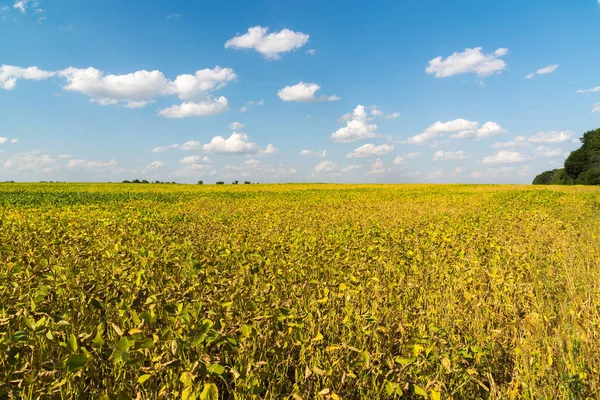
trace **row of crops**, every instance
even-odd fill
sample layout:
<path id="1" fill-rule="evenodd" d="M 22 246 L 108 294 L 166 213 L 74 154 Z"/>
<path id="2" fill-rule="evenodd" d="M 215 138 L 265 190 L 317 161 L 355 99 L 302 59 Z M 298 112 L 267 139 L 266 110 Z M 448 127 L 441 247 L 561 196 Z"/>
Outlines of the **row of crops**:
<path id="1" fill-rule="evenodd" d="M 78 184 L 0 184 L 0 398 L 209 399 L 313 399 L 400 398 L 445 399 L 478 398 L 577 399 L 594 398 L 600 389 L 600 190 L 594 188 L 498 186 L 251 185 L 241 186 Z"/>

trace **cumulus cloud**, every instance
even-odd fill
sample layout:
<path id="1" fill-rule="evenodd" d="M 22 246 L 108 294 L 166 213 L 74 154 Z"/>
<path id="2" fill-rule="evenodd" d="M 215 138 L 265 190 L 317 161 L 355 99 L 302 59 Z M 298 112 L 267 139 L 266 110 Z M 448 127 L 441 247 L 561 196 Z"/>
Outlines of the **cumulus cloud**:
<path id="1" fill-rule="evenodd" d="M 577 93 L 585 93 L 596 92 L 600 92 L 600 86 L 599 86 L 588 89 L 583 89 L 577 90 L 576 94 Z"/>
<path id="2" fill-rule="evenodd" d="M 552 148 L 542 145 L 540 146 L 539 146 L 534 149 L 535 155 L 537 157 L 550 158 L 561 157 L 566 156 L 566 153 L 560 148 Z"/>
<path id="3" fill-rule="evenodd" d="M 164 167 L 164 162 L 160 161 L 153 161 L 153 162 L 149 164 L 146 168 L 146 170 L 150 170 L 151 171 L 160 169 Z"/>
<path id="4" fill-rule="evenodd" d="M 228 102 L 226 97 L 222 96 L 215 99 L 209 99 L 199 102 L 186 102 L 163 109 L 158 111 L 158 115 L 169 118 L 201 117 L 211 115 L 215 115 L 223 112 L 228 109 Z"/>
<path id="5" fill-rule="evenodd" d="M 249 101 L 242 107 L 240 109 L 241 112 L 246 112 L 250 110 L 252 108 L 258 106 L 263 106 L 264 104 L 264 100 L 259 100 L 261 101 Z"/>
<path id="6" fill-rule="evenodd" d="M 326 156 L 326 150 L 319 151 L 307 150 L 302 150 L 300 153 L 301 157 L 302 156 L 321 157 L 322 158 Z"/>
<path id="7" fill-rule="evenodd" d="M 229 125 L 229 128 L 233 131 L 239 130 L 245 127 L 246 126 L 242 123 L 235 121 Z"/>
<path id="8" fill-rule="evenodd" d="M 521 153 L 513 151 L 507 150 L 500 150 L 494 155 L 490 156 L 486 156 L 482 161 L 484 163 L 491 164 L 514 163 L 522 162 L 526 159 Z"/>
<path id="9" fill-rule="evenodd" d="M 533 143 L 544 144 L 561 143 L 569 141 L 574 134 L 572 131 L 567 130 L 565 131 L 560 131 L 540 132 L 533 135 L 528 138 L 528 141 Z"/>
<path id="10" fill-rule="evenodd" d="M 539 69 L 534 72 L 536 73 L 530 73 L 524 78 L 527 79 L 531 79 L 535 77 L 535 75 L 539 75 L 550 74 L 554 72 L 558 69 L 559 65 L 560 64 L 552 64 L 545 67 Z"/>
<path id="11" fill-rule="evenodd" d="M 504 130 L 497 122 L 486 122 L 483 126 L 479 127 L 478 121 L 471 121 L 464 119 L 456 119 L 451 121 L 443 122 L 439 121 L 430 126 L 423 132 L 407 139 L 405 143 L 421 145 L 426 144 L 442 135 L 453 133 L 449 138 L 460 139 L 485 138 L 502 133 Z"/>
<path id="12" fill-rule="evenodd" d="M 314 55 L 312 56 L 316 55 L 316 49 L 308 49 L 305 53 L 310 55 Z"/>
<path id="13" fill-rule="evenodd" d="M 513 149 L 519 147 L 521 147 L 527 145 L 527 140 L 525 136 L 518 136 L 514 139 L 509 141 L 499 142 L 496 143 L 492 145 L 493 148 L 502 149 L 502 148 Z"/>
<path id="14" fill-rule="evenodd" d="M 386 167 L 384 162 L 380 159 L 378 159 L 372 164 L 371 165 L 369 171 L 366 173 L 369 175 L 378 175 L 394 171 L 395 167 Z"/>
<path id="15" fill-rule="evenodd" d="M 60 159 L 71 159 L 72 157 L 72 155 L 70 154 L 61 154 L 57 157 Z"/>
<path id="16" fill-rule="evenodd" d="M 444 78 L 459 74 L 470 73 L 474 73 L 481 77 L 485 77 L 495 73 L 499 73 L 507 67 L 506 62 L 500 58 L 508 54 L 508 50 L 504 48 L 500 48 L 491 54 L 486 54 L 482 53 L 482 47 L 468 48 L 463 52 L 455 52 L 446 58 L 439 56 L 429 61 L 429 64 L 425 71 L 429 74 L 433 75 L 437 78 Z"/>
<path id="17" fill-rule="evenodd" d="M 18 0 L 13 4 L 13 8 L 18 10 L 22 13 L 25 13 L 29 3 L 32 1 L 30 0 Z"/>
<path id="18" fill-rule="evenodd" d="M 333 172 L 336 168 L 335 164 L 329 160 L 325 160 L 316 165 L 315 170 L 316 173 L 329 172 Z"/>
<path id="19" fill-rule="evenodd" d="M 467 158 L 465 155 L 463 150 L 455 151 L 456 152 L 440 150 L 434 153 L 433 158 L 434 161 L 441 160 L 454 161 L 459 160 L 463 160 Z"/>
<path id="20" fill-rule="evenodd" d="M 18 143 L 19 139 L 16 138 L 10 139 L 6 137 L 0 137 L 0 144 L 14 144 Z"/>
<path id="21" fill-rule="evenodd" d="M 34 66 L 32 67 L 25 68 L 9 65 L 0 65 L 0 89 L 11 90 L 15 88 L 16 84 L 19 79 L 28 80 L 33 80 L 38 81 L 47 79 L 55 75 L 56 72 L 46 71 Z"/>
<path id="22" fill-rule="evenodd" d="M 353 112 L 350 120 L 346 122 L 346 126 L 339 129 L 331 135 L 332 141 L 337 142 L 345 143 L 365 139 L 370 139 L 378 137 L 376 124 L 368 124 L 368 118 L 364 106 L 358 105 Z"/>
<path id="23" fill-rule="evenodd" d="M 153 153 L 157 153 L 166 151 L 180 147 L 179 146 L 179 144 L 171 144 L 173 145 L 168 145 L 156 147 L 152 150 Z"/>
<path id="24" fill-rule="evenodd" d="M 269 143 L 265 149 L 259 151 L 258 154 L 260 156 L 267 156 L 277 154 L 279 151 L 280 150 L 273 145 L 274 144 Z"/>
<path id="25" fill-rule="evenodd" d="M 596 106 L 592 109 L 592 112 L 600 112 L 600 105 L 598 105 Z"/>
<path id="26" fill-rule="evenodd" d="M 208 92 L 216 91 L 224 87 L 229 82 L 237 78 L 237 76 L 232 68 L 224 68 L 217 66 L 212 69 L 204 69 L 196 71 L 194 75 L 188 74 L 178 75 L 170 84 L 170 90 L 178 95 L 181 100 L 189 100 L 201 98 Z"/>
<path id="27" fill-rule="evenodd" d="M 202 150 L 207 153 L 226 154 L 253 154 L 259 152 L 258 144 L 249 142 L 247 134 L 233 132 L 230 137 L 226 139 L 220 136 L 215 136 L 211 141 L 211 142 L 202 146 Z"/>
<path id="28" fill-rule="evenodd" d="M 351 152 L 346 155 L 346 157 L 351 158 L 363 158 L 382 155 L 393 151 L 394 147 L 393 145 L 384 144 L 377 146 L 373 144 L 366 144 L 355 149 Z"/>
<path id="29" fill-rule="evenodd" d="M 370 116 L 376 118 L 383 118 L 392 120 L 395 119 L 399 118 L 401 114 L 398 112 L 394 112 L 386 115 L 385 113 L 376 106 L 371 106 L 370 109 Z M 350 119 L 351 118 L 351 114 L 345 114 L 337 121 L 343 122 Z"/>
<path id="30" fill-rule="evenodd" d="M 314 83 L 299 82 L 298 84 L 291 86 L 287 86 L 279 90 L 277 94 L 280 99 L 286 102 L 308 102 L 331 101 L 336 101 L 341 99 L 335 95 L 329 96 L 321 95 L 317 97 L 315 94 L 320 88 L 320 86 Z"/>
<path id="31" fill-rule="evenodd" d="M 8 158 L 3 164 L 5 168 L 20 172 L 49 172 L 53 171 L 56 165 L 56 160 L 47 154 L 42 154 L 42 150 L 33 150 L 27 152 L 17 153 Z"/>
<path id="32" fill-rule="evenodd" d="M 81 170 L 97 172 L 105 173 L 122 172 L 123 170 L 119 165 L 115 159 L 107 161 L 89 161 L 82 159 L 71 159 L 67 165 L 67 169 L 72 170 Z"/>
<path id="33" fill-rule="evenodd" d="M 295 32 L 288 29 L 284 29 L 278 32 L 267 33 L 269 29 L 268 27 L 256 26 L 248 29 L 247 33 L 241 35 L 237 35 L 233 38 L 228 40 L 225 44 L 225 48 L 244 49 L 253 49 L 259 52 L 267 59 L 280 59 L 280 54 L 294 50 L 301 47 L 308 42 L 309 35 L 299 32 Z"/>
<path id="34" fill-rule="evenodd" d="M 196 156 L 186 156 L 179 161 L 180 164 L 196 164 L 200 163 L 209 164 L 211 163 L 211 161 L 208 157 Z"/>

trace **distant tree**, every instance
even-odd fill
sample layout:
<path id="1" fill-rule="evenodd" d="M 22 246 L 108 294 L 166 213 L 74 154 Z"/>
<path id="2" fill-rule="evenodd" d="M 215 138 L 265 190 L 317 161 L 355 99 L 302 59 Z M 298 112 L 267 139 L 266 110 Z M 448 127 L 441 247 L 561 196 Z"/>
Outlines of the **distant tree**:
<path id="1" fill-rule="evenodd" d="M 216 184 L 218 185 L 222 185 L 225 183 L 222 181 L 217 181 Z"/>
<path id="2" fill-rule="evenodd" d="M 126 183 L 127 184 L 132 183 L 128 180 L 125 180 L 121 183 Z"/>
<path id="3" fill-rule="evenodd" d="M 198 185 L 202 185 L 203 183 L 202 179 L 201 181 L 200 179 L 197 183 Z"/>
<path id="4" fill-rule="evenodd" d="M 236 180 L 232 182 L 232 184 L 236 184 L 240 183 Z"/>
<path id="5" fill-rule="evenodd" d="M 244 184 L 251 184 L 251 182 L 249 181 L 244 181 Z"/>
<path id="6" fill-rule="evenodd" d="M 148 184 L 149 182 L 148 181 L 144 179 L 144 180 L 141 181 L 141 183 Z"/>

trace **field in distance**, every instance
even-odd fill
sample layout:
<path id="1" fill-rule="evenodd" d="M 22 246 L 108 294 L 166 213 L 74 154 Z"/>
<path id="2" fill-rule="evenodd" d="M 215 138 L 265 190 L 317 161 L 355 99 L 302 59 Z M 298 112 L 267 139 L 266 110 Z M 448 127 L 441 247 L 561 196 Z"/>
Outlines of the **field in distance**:
<path id="1" fill-rule="evenodd" d="M 478 398 L 577 399 L 594 398 L 600 391 L 600 189 L 591 187 L 436 185 L 194 185 L 66 184 L 20 184 L 0 183 L 0 398 L 136 398 L 231 399 L 274 398 L 311 399 L 401 398 L 444 399 Z"/>

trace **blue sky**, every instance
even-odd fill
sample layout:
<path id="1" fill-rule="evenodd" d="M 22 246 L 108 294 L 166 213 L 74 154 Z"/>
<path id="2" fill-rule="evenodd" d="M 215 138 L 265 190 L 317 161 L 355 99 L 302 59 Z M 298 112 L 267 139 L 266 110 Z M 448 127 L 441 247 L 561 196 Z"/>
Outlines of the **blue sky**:
<path id="1" fill-rule="evenodd" d="M 343 2 L 225 1 L 212 4 L 179 1 L 47 0 L 0 1 L 0 180 L 115 181 L 134 178 L 183 182 L 249 180 L 256 182 L 431 182 L 528 183 L 543 170 L 560 167 L 584 131 L 600 127 L 600 77 L 597 70 L 600 8 L 597 0 L 557 1 L 403 1 Z"/>

